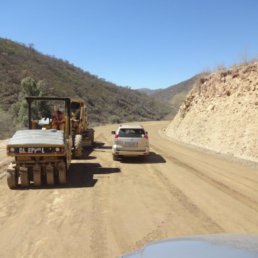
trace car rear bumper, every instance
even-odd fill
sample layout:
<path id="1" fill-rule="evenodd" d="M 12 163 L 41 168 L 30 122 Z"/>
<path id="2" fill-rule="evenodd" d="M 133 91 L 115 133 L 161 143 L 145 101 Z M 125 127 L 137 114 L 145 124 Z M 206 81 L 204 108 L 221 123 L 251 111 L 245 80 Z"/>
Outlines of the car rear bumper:
<path id="1" fill-rule="evenodd" d="M 145 156 L 149 155 L 149 149 L 147 148 L 144 150 L 136 151 L 138 150 L 131 150 L 133 151 L 125 150 L 117 150 L 113 148 L 112 150 L 112 154 L 114 155 L 121 156 Z"/>

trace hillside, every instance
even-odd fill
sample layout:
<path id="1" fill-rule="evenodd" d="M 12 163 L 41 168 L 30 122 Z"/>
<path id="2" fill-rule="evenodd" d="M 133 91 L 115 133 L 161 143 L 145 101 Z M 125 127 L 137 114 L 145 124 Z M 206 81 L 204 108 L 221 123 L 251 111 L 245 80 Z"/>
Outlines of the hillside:
<path id="1" fill-rule="evenodd" d="M 165 89 L 161 89 L 153 90 L 143 88 L 137 90 L 148 95 L 152 97 L 156 100 L 160 102 L 164 103 L 168 105 L 172 108 L 171 112 L 169 115 L 169 119 L 171 119 L 175 116 L 186 97 L 188 93 L 196 82 L 198 82 L 198 81 L 203 74 L 199 74 L 189 79 L 179 83 L 171 86 Z"/>
<path id="2" fill-rule="evenodd" d="M 170 111 L 168 107 L 137 91 L 123 87 L 119 87 L 112 83 L 108 82 L 78 68 L 66 61 L 42 54 L 30 47 L 5 39 L 0 39 L 0 89 L 1 107 L 2 111 L 8 111 L 11 105 L 16 102 L 21 88 L 20 83 L 22 79 L 29 76 L 37 80 L 44 80 L 45 84 L 44 91 L 45 95 L 58 96 L 79 97 L 84 99 L 88 105 L 89 113 L 89 121 L 92 123 L 106 123 L 130 121 L 159 120 L 163 119 Z"/>
<path id="3" fill-rule="evenodd" d="M 140 88 L 136 90 L 138 90 L 138 91 L 143 93 L 149 96 L 153 95 L 154 93 L 158 91 L 162 91 L 162 89 L 158 89 L 154 90 L 146 88 Z"/>
<path id="4" fill-rule="evenodd" d="M 258 72 L 258 62 L 233 67 L 228 70 L 219 71 L 211 74 L 205 77 L 191 90 L 176 116 L 167 129 L 166 133 L 170 137 L 179 141 L 221 153 L 244 159 L 251 161 L 258 162 Z"/>

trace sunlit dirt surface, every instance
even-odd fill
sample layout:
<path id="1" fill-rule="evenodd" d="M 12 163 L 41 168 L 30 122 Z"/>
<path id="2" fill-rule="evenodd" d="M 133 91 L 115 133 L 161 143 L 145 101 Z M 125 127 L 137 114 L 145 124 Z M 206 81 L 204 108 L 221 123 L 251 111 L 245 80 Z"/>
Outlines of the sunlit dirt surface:
<path id="1" fill-rule="evenodd" d="M 1 163 L 0 170 L 0 257 L 115 257 L 143 247 L 148 242 L 161 239 L 193 235 L 221 233 L 258 233 L 258 170 L 246 167 L 200 152 L 177 145 L 167 140 L 162 133 L 162 128 L 166 127 L 169 122 L 147 122 L 142 124 L 149 133 L 151 153 L 145 160 L 139 159 L 126 159 L 119 161 L 113 161 L 111 153 L 112 139 L 111 131 L 117 129 L 117 125 L 109 125 L 95 128 L 96 148 L 92 151 L 88 151 L 81 160 L 74 160 L 68 175 L 68 184 L 64 187 L 47 187 L 24 189 L 10 190 L 7 185 L 5 174 L 7 160 L 5 156 L 5 149 L 6 141 L 1 141 L 0 150 Z"/>

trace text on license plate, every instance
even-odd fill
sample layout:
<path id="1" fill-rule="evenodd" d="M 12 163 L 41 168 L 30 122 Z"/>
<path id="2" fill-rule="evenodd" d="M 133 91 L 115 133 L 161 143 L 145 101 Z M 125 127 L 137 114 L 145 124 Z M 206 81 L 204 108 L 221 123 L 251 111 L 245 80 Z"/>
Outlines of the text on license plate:
<path id="1" fill-rule="evenodd" d="M 137 143 L 135 142 L 125 142 L 125 146 L 130 147 L 137 147 Z"/>

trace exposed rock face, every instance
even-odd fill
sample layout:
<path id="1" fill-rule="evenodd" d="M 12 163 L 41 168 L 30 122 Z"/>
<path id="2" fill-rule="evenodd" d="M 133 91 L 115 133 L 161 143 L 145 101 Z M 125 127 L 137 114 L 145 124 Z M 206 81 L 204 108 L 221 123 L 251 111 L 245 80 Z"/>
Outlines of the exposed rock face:
<path id="1" fill-rule="evenodd" d="M 258 162 L 258 62 L 234 67 L 228 70 L 215 72 L 200 80 L 189 93 L 185 101 L 174 119 L 168 127 L 166 132 L 168 136 L 182 142 L 187 143 L 218 152 L 235 156 L 235 157 Z"/>

